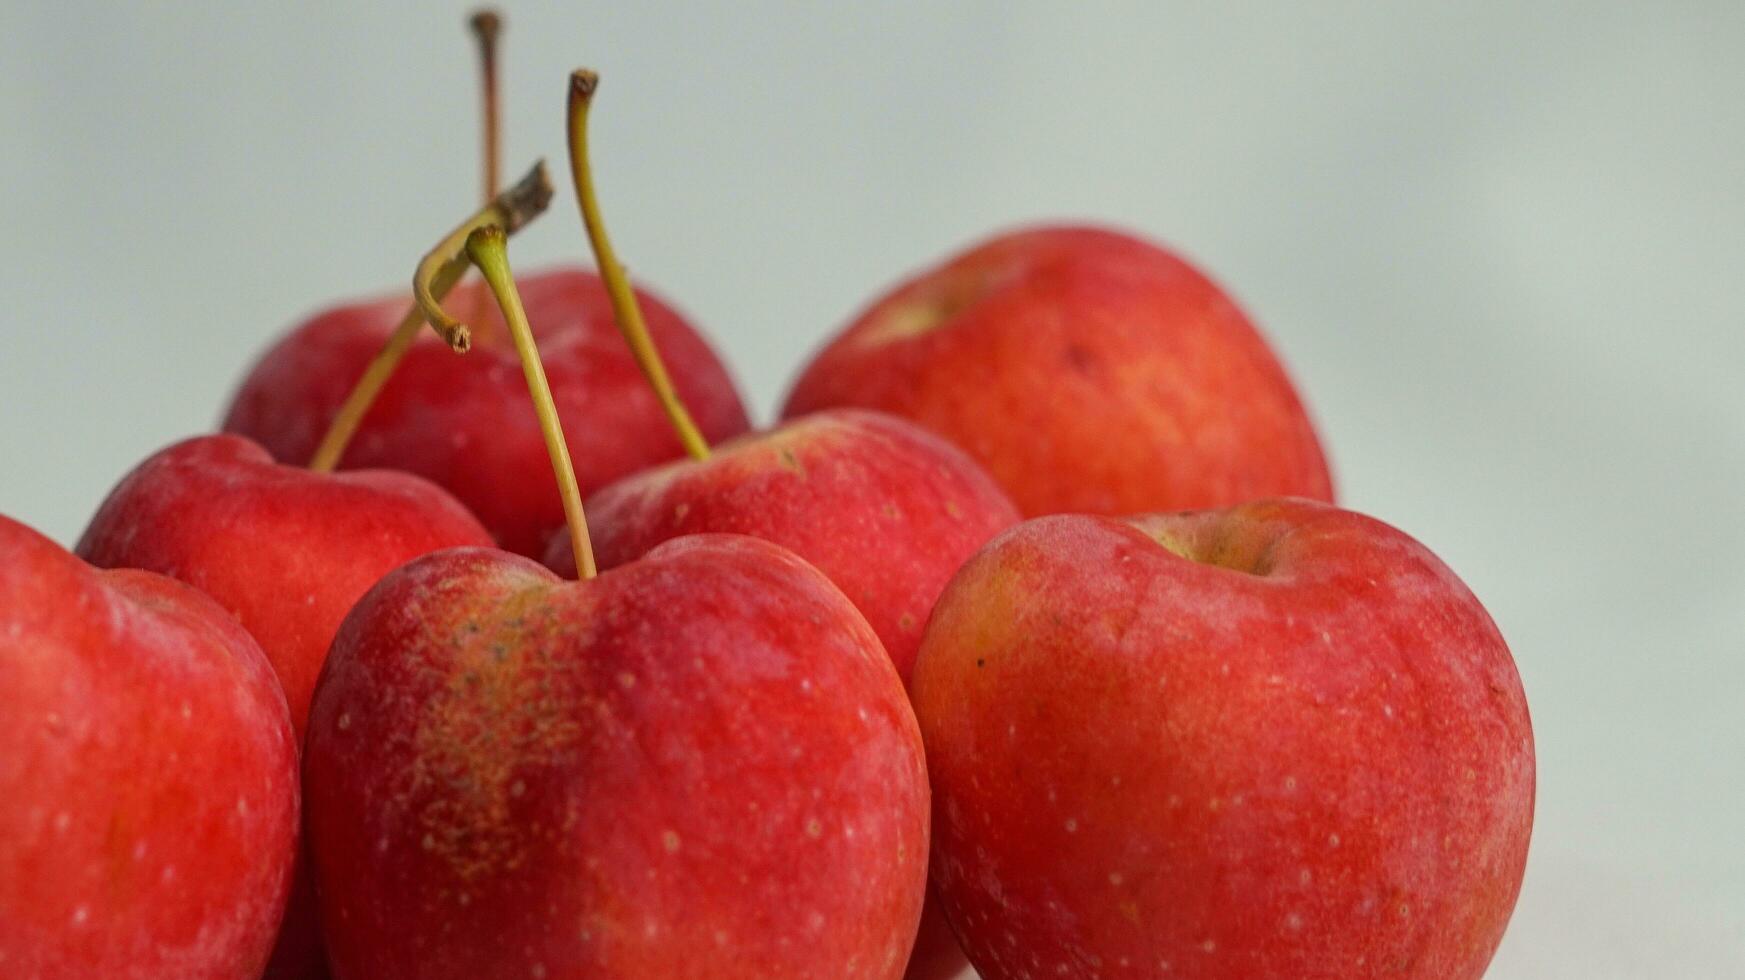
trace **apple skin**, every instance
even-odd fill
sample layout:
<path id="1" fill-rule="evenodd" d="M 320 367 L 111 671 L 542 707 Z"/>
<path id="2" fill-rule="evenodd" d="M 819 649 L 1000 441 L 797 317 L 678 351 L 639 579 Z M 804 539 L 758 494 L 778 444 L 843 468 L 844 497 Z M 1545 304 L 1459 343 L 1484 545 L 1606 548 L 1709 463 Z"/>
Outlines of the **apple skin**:
<path id="1" fill-rule="evenodd" d="M 587 582 L 565 582 L 531 561 L 488 549 L 458 549 L 426 556 L 389 575 L 358 604 L 337 638 L 314 699 L 305 756 L 307 817 L 333 970 L 340 980 L 449 977 L 892 978 L 900 976 L 916 930 L 926 879 L 928 796 L 920 739 L 900 681 L 865 620 L 822 574 L 776 545 L 740 535 L 681 538 Z"/>
<path id="2" fill-rule="evenodd" d="M 1055 975 L 1118 977 L 1463 980 L 1480 977 L 1501 939 L 1521 884 L 1534 810 L 1535 763 L 1528 708 L 1507 646 L 1479 602 L 1431 552 L 1399 531 L 1357 514 L 1309 501 L 1265 501 L 1216 512 L 1117 519 L 1067 515 L 1031 520 L 1002 535 L 967 564 L 943 594 L 922 644 L 911 691 L 927 748 L 934 798 L 934 880 L 947 913 L 984 980 Z"/>
<path id="3" fill-rule="evenodd" d="M 746 435 L 717 446 L 707 461 L 681 460 L 625 478 L 595 493 L 586 503 L 597 560 L 607 569 L 637 559 L 662 542 L 686 535 L 713 532 L 746 534 L 781 544 L 819 569 L 850 598 L 872 626 L 906 683 L 925 623 L 942 588 L 964 561 L 997 533 L 1019 521 L 1017 509 L 981 468 L 951 444 L 895 416 L 848 409 L 824 411 L 789 422 L 773 431 Z M 960 973 L 968 963 L 930 894 L 906 975 L 909 980 L 945 980 Z M 572 579 L 577 572 L 567 533 L 559 533 L 547 550 L 546 565 Z"/>
<path id="4" fill-rule="evenodd" d="M 520 366 L 494 304 L 476 281 L 456 287 L 444 304 L 476 326 L 472 352 L 459 357 L 425 330 L 364 418 L 342 461 L 342 468 L 396 468 L 421 475 L 446 488 L 473 511 L 506 549 L 537 557 L 564 517 Z M 584 494 L 637 470 L 679 457 L 684 451 L 618 332 L 605 291 L 596 275 L 578 268 L 559 268 L 517 278 L 519 289 L 538 342 Z M 232 401 L 223 428 L 258 441 L 283 463 L 307 463 L 339 407 L 407 308 L 407 296 L 331 308 L 293 330 L 256 363 Z M 649 331 L 665 357 L 674 384 L 707 439 L 727 439 L 749 426 L 732 378 L 701 336 L 660 297 L 638 290 Z"/>
<path id="5" fill-rule="evenodd" d="M 96 571 L 26 526 L 0 516 L 0 976 L 53 980 L 98 977 L 126 980 L 256 978 L 266 961 L 290 885 L 298 817 L 296 746 L 284 697 L 255 641 L 213 601 L 181 583 L 142 571 Z"/>
<path id="6" fill-rule="evenodd" d="M 177 578 L 210 595 L 240 620 L 265 651 L 284 688 L 300 740 L 315 682 L 337 628 L 356 601 L 389 571 L 420 555 L 448 547 L 491 545 L 491 535 L 463 505 L 431 482 L 402 472 L 368 471 L 324 474 L 277 463 L 259 444 L 231 434 L 189 438 L 156 453 L 126 475 L 103 503 L 76 547 L 78 555 L 99 568 L 140 568 Z"/>
<path id="7" fill-rule="evenodd" d="M 1283 367 L 1245 315 L 1219 287 L 1171 252 L 1124 234 L 1089 227 L 1056 226 L 1017 231 L 989 240 L 898 286 L 861 314 L 805 368 L 787 399 L 784 418 L 832 407 L 859 406 L 907 417 L 957 443 L 989 471 L 1027 516 L 1061 512 L 1116 514 L 1223 506 L 1270 495 L 1332 500 L 1332 480 L 1315 432 Z"/>
<path id="8" fill-rule="evenodd" d="M 458 501 L 432 483 L 404 472 L 366 471 L 325 474 L 279 464 L 259 445 L 232 434 L 188 439 L 156 453 L 127 475 L 106 499 L 78 544 L 78 555 L 101 568 L 141 568 L 177 578 L 205 592 L 234 614 L 262 647 L 284 689 L 300 745 L 314 684 L 340 622 L 358 599 L 386 573 L 417 556 L 446 547 L 491 545 L 492 537 Z M 302 859 L 268 977 L 278 980 L 324 977 L 316 901 Z"/>
<path id="9" fill-rule="evenodd" d="M 782 545 L 824 573 L 865 615 L 905 682 L 932 606 L 955 570 L 993 536 L 1020 520 L 1015 507 L 990 477 L 958 449 L 913 424 L 891 416 L 855 409 L 820 413 L 716 446 L 709 459 L 678 461 L 625 478 L 593 494 L 585 504 L 598 562 L 607 569 L 638 559 L 660 543 L 681 536 L 713 532 L 751 535 Z M 546 565 L 572 579 L 576 569 L 567 534 L 559 533 L 546 552 Z"/>

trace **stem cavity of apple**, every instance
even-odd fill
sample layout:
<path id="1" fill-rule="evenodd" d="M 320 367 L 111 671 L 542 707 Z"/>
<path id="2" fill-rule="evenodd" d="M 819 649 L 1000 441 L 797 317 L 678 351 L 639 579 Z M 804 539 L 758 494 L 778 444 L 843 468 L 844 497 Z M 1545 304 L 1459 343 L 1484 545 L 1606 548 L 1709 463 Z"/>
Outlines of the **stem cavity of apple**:
<path id="1" fill-rule="evenodd" d="M 629 280 L 608 239 L 594 189 L 588 152 L 587 121 L 593 94 L 598 86 L 598 74 L 582 69 L 572 73 L 569 86 L 568 129 L 571 170 L 583 222 L 613 309 L 615 320 L 638 365 L 663 408 L 686 451 L 696 460 L 708 459 L 710 448 L 675 390 L 651 338 Z"/>
<path id="2" fill-rule="evenodd" d="M 546 209 L 554 192 L 542 160 L 517 183 L 501 193 L 446 236 L 420 261 L 414 280 L 414 302 L 382 348 L 371 361 L 333 419 L 308 465 L 315 472 L 333 472 L 366 414 L 427 321 L 453 350 L 464 353 L 471 345 L 469 328 L 446 314 L 438 304 L 470 267 L 465 248 L 467 236 L 478 227 L 497 226 L 512 234 Z"/>
<path id="3" fill-rule="evenodd" d="M 597 572 L 579 488 L 558 415 L 533 334 L 516 288 L 508 261 L 505 229 L 495 226 L 485 226 L 470 231 L 465 242 L 465 253 L 479 269 L 496 298 L 518 354 L 559 487 L 579 576 L 583 579 L 593 578 Z"/>

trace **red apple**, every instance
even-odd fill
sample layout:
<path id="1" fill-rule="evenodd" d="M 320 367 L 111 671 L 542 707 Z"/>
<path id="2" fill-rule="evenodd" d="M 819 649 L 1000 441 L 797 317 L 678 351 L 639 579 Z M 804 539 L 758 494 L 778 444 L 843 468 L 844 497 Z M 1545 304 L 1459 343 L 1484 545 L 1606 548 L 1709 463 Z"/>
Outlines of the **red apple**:
<path id="1" fill-rule="evenodd" d="M 920 741 L 899 680 L 865 620 L 824 576 L 779 547 L 744 536 L 683 538 L 587 582 L 564 583 L 536 564 L 501 552 L 467 549 L 429 555 L 386 577 L 345 621 L 317 690 L 306 748 L 308 819 L 332 967 L 342 980 L 495 976 L 717 978 L 899 977 L 913 940 L 924 891 L 928 796 Z"/>
<path id="2" fill-rule="evenodd" d="M 283 686 L 300 742 L 314 684 L 340 622 L 358 599 L 387 572 L 419 555 L 447 547 L 491 544 L 491 536 L 463 506 L 434 484 L 403 472 L 367 471 L 327 474 L 275 463 L 263 448 L 241 437 L 222 435 L 188 439 L 153 455 L 122 480 L 101 507 L 77 546 L 80 556 L 101 568 L 142 568 L 172 576 L 204 591 L 236 616 L 260 644 Z M 291 980 L 323 976 L 318 921 L 306 869 L 301 868 L 268 976 Z"/>
<path id="3" fill-rule="evenodd" d="M 341 980 L 524 975 L 542 977 L 898 977 L 913 943 L 926 881 L 927 787 L 918 733 L 899 679 L 865 619 L 820 572 L 776 545 L 743 536 L 699 536 L 671 542 L 598 578 L 566 439 L 508 263 L 502 228 L 473 230 L 465 244 L 503 309 L 559 489 L 583 581 L 568 584 L 528 560 L 488 549 L 454 549 L 421 558 L 384 578 L 351 612 L 336 639 L 313 700 L 305 760 L 309 834 L 332 967 Z M 420 297 L 432 324 L 450 319 L 434 299 Z"/>
<path id="4" fill-rule="evenodd" d="M 1277 357 L 1233 301 L 1206 277 L 1170 252 L 1118 232 L 1062 225 L 1015 232 L 986 242 L 906 282 L 871 305 L 809 364 L 793 388 L 783 412 L 788 417 L 832 407 L 859 406 L 905 416 L 949 438 L 986 467 L 1027 516 L 1058 512 L 1123 513 L 1226 505 L 1273 494 L 1331 500 L 1333 485 L 1313 428 Z"/>
<path id="5" fill-rule="evenodd" d="M 508 549 L 537 557 L 564 517 L 507 332 L 477 284 L 465 283 L 450 292 L 446 305 L 469 313 L 475 347 L 467 357 L 457 357 L 429 332 L 419 337 L 365 418 L 343 458 L 343 467 L 400 469 L 424 476 L 452 492 Z M 561 415 L 570 425 L 572 455 L 581 461 L 580 481 L 585 493 L 623 476 L 681 455 L 682 448 L 617 333 L 606 294 L 595 274 L 569 267 L 522 278 L 521 287 Z M 404 295 L 334 308 L 315 317 L 276 344 L 253 368 L 229 408 L 224 430 L 251 437 L 284 463 L 306 463 L 363 369 L 392 333 L 409 302 Z M 730 376 L 700 335 L 663 301 L 644 292 L 651 328 L 671 359 L 675 382 L 710 439 L 727 438 L 749 427 Z"/>
<path id="6" fill-rule="evenodd" d="M 300 738 L 314 684 L 338 625 L 357 600 L 387 572 L 422 554 L 448 547 L 492 544 L 489 534 L 457 500 L 430 482 L 402 472 L 366 471 L 326 474 L 277 463 L 262 447 L 240 436 L 219 435 L 190 438 L 154 454 L 122 479 L 100 508 L 76 547 L 79 555 L 98 567 L 145 569 L 178 578 L 208 594 L 236 616 L 260 644 L 283 685 Z"/>
<path id="7" fill-rule="evenodd" d="M 935 793 L 934 880 L 950 918 L 984 980 L 1034 976 L 1459 980 L 1480 977 L 1500 941 L 1520 885 L 1534 811 L 1534 752 L 1527 705 L 1507 646 L 1481 605 L 1452 572 L 1412 538 L 1372 519 L 1309 501 L 1268 501 L 1215 512 L 1116 519 L 1070 515 L 1033 520 L 1008 531 L 968 563 L 945 591 L 926 633 L 911 684 Z"/>
<path id="8" fill-rule="evenodd" d="M 139 571 L 97 572 L 33 530 L 0 516 L 0 976 L 23 978 L 254 979 L 265 964 L 290 884 L 298 815 L 296 749 L 286 703 L 259 648 L 243 629 L 210 599 L 171 579 Z"/>
<path id="9" fill-rule="evenodd" d="M 907 678 L 925 622 L 941 589 L 966 558 L 1019 518 L 1013 505 L 976 464 L 946 442 L 899 418 L 849 409 L 822 413 L 719 445 L 706 460 L 682 460 L 626 478 L 590 496 L 586 506 L 599 564 L 606 569 L 635 560 L 662 542 L 685 535 L 714 532 L 750 534 L 784 546 L 819 569 L 849 597 L 873 627 L 901 676 Z M 569 578 L 577 574 L 566 534 L 553 540 L 546 564 Z"/>

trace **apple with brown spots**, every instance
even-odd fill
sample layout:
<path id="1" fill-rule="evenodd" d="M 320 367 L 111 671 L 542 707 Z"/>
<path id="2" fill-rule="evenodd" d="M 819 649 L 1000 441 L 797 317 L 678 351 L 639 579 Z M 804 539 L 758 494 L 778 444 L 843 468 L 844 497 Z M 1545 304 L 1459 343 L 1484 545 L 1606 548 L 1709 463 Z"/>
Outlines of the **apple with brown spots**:
<path id="1" fill-rule="evenodd" d="M 368 594 L 341 631 L 316 695 L 306 748 L 307 820 L 331 966 L 340 979 L 511 977 L 880 978 L 901 977 L 920 915 L 927 871 L 928 795 L 920 738 L 898 677 L 863 618 L 827 579 L 787 551 L 748 536 L 693 536 L 584 582 L 566 582 L 529 560 L 482 548 L 450 551 L 416 560 Z"/>
<path id="2" fill-rule="evenodd" d="M 924 638 L 911 685 L 934 790 L 934 878 L 948 916 L 984 980 L 1052 976 L 1243 980 L 1250 978 L 1472 980 L 1482 975 L 1502 936 L 1520 887 L 1534 811 L 1535 754 L 1526 701 L 1507 645 L 1477 599 L 1433 554 L 1401 532 L 1364 516 L 1309 501 L 1257 502 L 1222 511 L 1134 517 L 1057 516 L 1033 520 L 1008 531 L 971 560 L 946 589 Z"/>
<path id="3" fill-rule="evenodd" d="M 706 535 L 674 540 L 623 566 L 597 575 L 576 480 L 498 229 L 475 231 L 467 244 L 504 310 L 570 518 L 580 581 L 566 582 L 532 561 L 491 549 L 452 549 L 421 558 L 390 574 L 361 600 L 341 627 L 314 695 L 305 750 L 306 819 L 331 966 L 338 980 L 631 977 L 896 980 L 909 956 L 926 891 L 929 795 L 919 733 L 898 675 L 863 616 L 821 573 L 778 545 L 745 536 Z"/>
<path id="4" fill-rule="evenodd" d="M 1317 435 L 1286 372 L 1265 340 L 1228 295 L 1189 263 L 1162 248 L 1117 231 L 1054 225 L 1009 233 L 987 241 L 898 286 L 864 311 L 805 368 L 787 399 L 785 418 L 840 406 L 868 408 L 909 418 L 955 442 L 986 468 L 1027 516 L 1061 512 L 1118 514 L 1230 505 L 1258 497 L 1288 495 L 1331 501 L 1333 485 Z"/>

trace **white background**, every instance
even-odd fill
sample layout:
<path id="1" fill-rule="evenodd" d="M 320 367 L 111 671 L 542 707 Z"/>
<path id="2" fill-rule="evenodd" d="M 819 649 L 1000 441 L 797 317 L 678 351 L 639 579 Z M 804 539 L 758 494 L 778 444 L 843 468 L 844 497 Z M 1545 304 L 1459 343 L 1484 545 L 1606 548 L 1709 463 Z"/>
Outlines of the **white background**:
<path id="1" fill-rule="evenodd" d="M 1745 7 L 1735 4 L 1166 5 L 868 4 L 825 11 L 773 2 L 516 5 L 507 12 L 508 173 L 542 153 L 561 165 L 564 76 L 580 63 L 603 71 L 595 128 L 602 200 L 625 260 L 707 326 L 765 418 L 806 352 L 897 275 L 1010 223 L 1055 216 L 1115 221 L 1177 245 L 1227 283 L 1274 338 L 1323 426 L 1347 504 L 1399 524 L 1434 547 L 1484 598 L 1513 645 L 1535 715 L 1541 770 L 1538 825 L 1522 900 L 1493 978 L 1745 977 L 1745 747 L 1739 715 L 1745 689 L 1745 510 L 1738 485 L 1745 472 Z M 251 355 L 300 316 L 340 298 L 400 286 L 431 239 L 473 206 L 477 183 L 472 51 L 460 4 L 143 5 L 8 3 L 0 20 L 0 510 L 70 542 L 113 481 L 155 447 L 210 426 Z M 520 268 L 586 254 L 568 192 L 514 249 Z"/>

